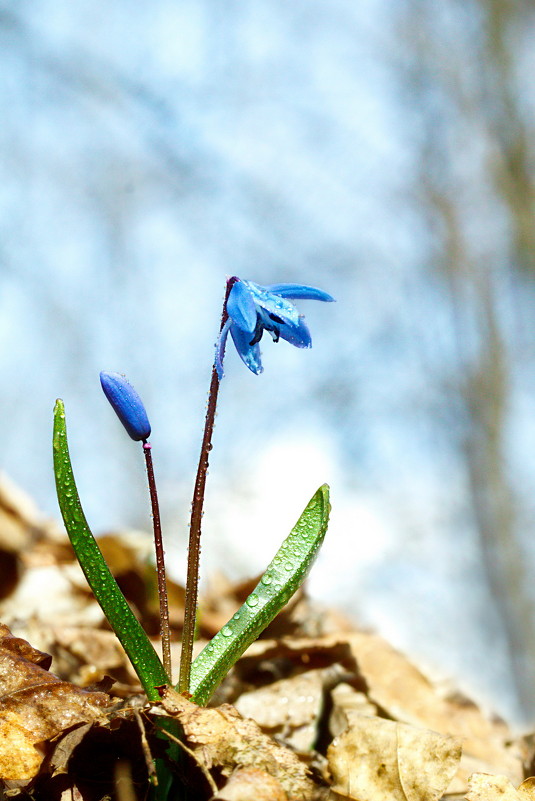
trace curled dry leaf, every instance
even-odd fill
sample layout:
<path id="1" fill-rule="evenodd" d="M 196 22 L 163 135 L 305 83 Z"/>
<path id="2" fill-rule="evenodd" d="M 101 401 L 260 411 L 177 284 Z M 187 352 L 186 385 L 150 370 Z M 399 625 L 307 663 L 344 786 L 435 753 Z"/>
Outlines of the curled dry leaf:
<path id="1" fill-rule="evenodd" d="M 224 788 L 214 797 L 214 801 L 252 801 L 287 801 L 288 797 L 278 780 L 263 770 L 252 768 L 243 768 L 232 774 Z"/>
<path id="2" fill-rule="evenodd" d="M 342 682 L 331 690 L 332 707 L 329 719 L 329 729 L 332 735 L 336 736 L 340 734 L 349 726 L 355 717 L 359 717 L 363 715 L 371 717 L 377 715 L 377 708 L 369 702 L 366 696 L 363 692 L 359 692 L 345 682 Z"/>
<path id="3" fill-rule="evenodd" d="M 456 772 L 461 753 L 461 743 L 455 739 L 430 731 L 378 718 L 362 716 L 354 717 L 349 728 L 332 742 L 327 753 L 329 766 L 333 779 L 333 790 L 342 796 L 359 801 L 437 801 L 444 794 Z"/>
<path id="4" fill-rule="evenodd" d="M 63 774 L 68 772 L 68 766 L 74 750 L 79 746 L 93 726 L 93 723 L 85 723 L 67 732 L 67 733 L 55 740 L 48 762 L 49 770 L 51 775 Z"/>
<path id="5" fill-rule="evenodd" d="M 238 769 L 251 769 L 264 772 L 277 781 L 290 800 L 309 801 L 314 797 L 314 785 L 308 777 L 306 768 L 292 751 L 279 745 L 268 736 L 262 733 L 259 727 L 254 721 L 242 718 L 235 708 L 227 704 L 209 709 L 199 707 L 184 698 L 168 687 L 162 697 L 163 707 L 168 713 L 179 720 L 190 748 L 195 751 L 196 759 L 203 762 L 206 768 L 218 767 L 224 776 L 229 776 Z"/>
<path id="6" fill-rule="evenodd" d="M 47 671 L 51 657 L 34 649 L 25 641 L 12 636 L 7 627 L 0 624 L 0 779 L 21 781 L 33 778 L 39 770 L 44 754 L 42 744 L 66 730 L 80 723 L 107 720 L 103 710 L 109 703 L 109 697 L 103 693 L 88 692 L 59 679 Z"/>
<path id="7" fill-rule="evenodd" d="M 317 726 L 322 711 L 324 690 L 340 679 L 344 672 L 339 666 L 335 665 L 330 668 L 310 670 L 288 679 L 283 679 L 260 689 L 242 694 L 234 704 L 243 717 L 250 717 L 271 734 L 281 735 L 287 743 L 300 753 L 309 752 L 317 738 Z"/>
<path id="8" fill-rule="evenodd" d="M 93 629 L 81 627 L 56 627 L 50 630 L 51 640 L 49 647 L 53 648 L 54 658 L 54 668 L 58 668 L 60 675 L 75 681 L 76 685 L 84 686 L 93 685 L 101 680 L 108 674 L 124 674 L 128 670 L 129 664 L 125 653 L 115 634 L 110 631 Z"/>
<path id="9" fill-rule="evenodd" d="M 516 790 L 514 786 L 506 776 L 498 775 L 497 776 L 481 773 L 474 773 L 469 780 L 469 791 L 466 796 L 467 801 L 535 801 L 535 779 L 531 778 L 526 779 Z"/>

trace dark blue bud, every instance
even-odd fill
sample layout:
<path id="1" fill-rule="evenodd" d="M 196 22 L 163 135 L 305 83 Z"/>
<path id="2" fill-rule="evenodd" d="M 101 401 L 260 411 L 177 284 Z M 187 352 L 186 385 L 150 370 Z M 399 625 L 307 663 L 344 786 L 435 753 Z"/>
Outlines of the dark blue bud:
<path id="1" fill-rule="evenodd" d="M 131 438 L 136 441 L 145 441 L 150 435 L 151 429 L 145 408 L 137 392 L 124 376 L 118 373 L 100 372 L 101 386 L 108 400 Z"/>

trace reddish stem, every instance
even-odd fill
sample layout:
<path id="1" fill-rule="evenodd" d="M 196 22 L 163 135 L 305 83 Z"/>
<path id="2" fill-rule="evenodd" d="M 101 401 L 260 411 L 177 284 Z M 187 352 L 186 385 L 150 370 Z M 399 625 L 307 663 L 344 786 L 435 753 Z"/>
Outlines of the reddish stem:
<path id="1" fill-rule="evenodd" d="M 209 456 L 214 425 L 220 381 L 214 364 L 211 377 L 204 431 L 192 502 L 188 554 L 183 634 L 178 691 L 182 693 L 188 693 L 195 635 L 198 593 L 201 527 L 202 521 L 206 480 L 209 463 Z M 231 288 L 238 279 L 234 276 L 228 280 L 222 314 L 220 330 L 222 330 L 228 318 L 226 305 Z M 225 357 L 223 351 L 221 358 Z"/>
<path id="2" fill-rule="evenodd" d="M 172 680 L 172 673 L 168 601 L 163 544 L 158 498 L 153 468 L 151 444 L 144 440 L 143 444 L 152 512 L 157 573 L 157 578 L 160 612 L 160 630 L 162 645 L 163 666 L 170 680 Z"/>

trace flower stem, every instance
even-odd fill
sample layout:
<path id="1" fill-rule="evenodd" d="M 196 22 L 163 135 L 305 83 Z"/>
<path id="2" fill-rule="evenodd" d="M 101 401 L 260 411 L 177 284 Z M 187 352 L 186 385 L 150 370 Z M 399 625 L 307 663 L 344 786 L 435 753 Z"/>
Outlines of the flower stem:
<path id="1" fill-rule="evenodd" d="M 192 502 L 190 522 L 183 633 L 178 692 L 188 694 L 189 688 L 196 621 L 199 575 L 200 541 L 206 480 L 209 462 L 209 454 L 212 447 L 212 439 L 220 380 L 213 364 L 204 431 Z M 222 330 L 228 318 L 226 304 L 232 285 L 239 279 L 232 277 L 227 282 L 226 291 L 222 314 L 220 331 Z"/>
<path id="2" fill-rule="evenodd" d="M 160 609 L 160 630 L 162 645 L 163 666 L 166 673 L 172 680 L 172 674 L 168 601 L 165 569 L 164 554 L 158 498 L 152 460 L 151 444 L 144 440 L 143 449 L 145 458 L 149 490 L 151 502 L 156 560 L 158 590 Z"/>

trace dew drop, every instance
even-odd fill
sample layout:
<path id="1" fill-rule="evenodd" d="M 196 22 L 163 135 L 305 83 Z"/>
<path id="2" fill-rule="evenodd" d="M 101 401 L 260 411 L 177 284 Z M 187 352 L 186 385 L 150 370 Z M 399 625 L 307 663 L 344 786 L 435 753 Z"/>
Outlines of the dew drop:
<path id="1" fill-rule="evenodd" d="M 226 637 L 228 637 L 232 636 L 233 632 L 231 628 L 228 626 L 224 626 L 221 630 L 221 634 Z"/>
<path id="2" fill-rule="evenodd" d="M 239 611 L 237 612 L 233 615 L 233 619 L 238 620 L 240 617 L 240 613 Z"/>
<path id="3" fill-rule="evenodd" d="M 286 562 L 284 566 L 285 570 L 289 572 L 293 570 L 294 568 L 294 567 L 293 563 L 289 562 Z"/>
<path id="4" fill-rule="evenodd" d="M 247 605 L 250 607 L 254 607 L 258 605 L 258 598 L 255 594 L 251 594 L 246 600 Z"/>
<path id="5" fill-rule="evenodd" d="M 270 585 L 272 581 L 272 579 L 270 575 L 264 574 L 261 579 L 261 583 L 265 585 Z"/>

